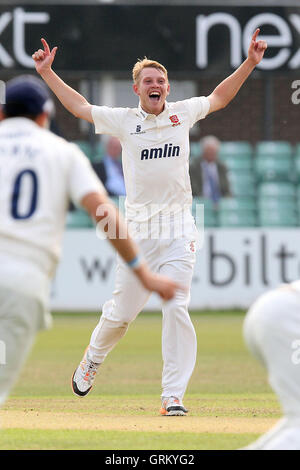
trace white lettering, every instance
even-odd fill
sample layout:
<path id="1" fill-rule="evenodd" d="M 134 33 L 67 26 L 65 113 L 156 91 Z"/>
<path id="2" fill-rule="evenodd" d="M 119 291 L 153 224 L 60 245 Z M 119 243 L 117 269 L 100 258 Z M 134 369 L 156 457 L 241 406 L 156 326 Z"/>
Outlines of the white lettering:
<path id="1" fill-rule="evenodd" d="M 237 19 L 232 15 L 225 13 L 214 13 L 208 16 L 198 15 L 196 19 L 196 63 L 199 68 L 205 68 L 208 64 L 208 33 L 211 27 L 217 24 L 224 24 L 229 28 L 230 34 L 230 65 L 233 67 L 238 67 L 241 62 L 241 28 Z"/>
<path id="2" fill-rule="evenodd" d="M 0 340 L 0 365 L 5 365 L 6 363 L 6 345 L 4 341 Z"/>
<path id="3" fill-rule="evenodd" d="M 115 456 L 115 454 L 113 454 L 112 458 L 110 457 L 106 457 L 105 462 L 106 465 L 120 465 L 133 466 L 134 469 L 138 464 L 139 460 L 139 457 L 125 457 Z"/>
<path id="4" fill-rule="evenodd" d="M 299 365 L 300 363 L 300 339 L 296 339 L 298 340 L 294 340 L 292 344 L 292 349 L 296 349 L 295 350 L 292 355 L 292 361 L 294 365 Z"/>
<path id="5" fill-rule="evenodd" d="M 121 227 L 118 222 L 117 217 L 117 212 L 112 204 L 102 204 L 97 207 L 96 214 L 100 219 L 97 223 L 96 228 L 96 233 L 98 238 L 102 240 L 108 238 L 113 240 L 118 239 L 126 239 L 128 236 L 127 232 L 127 228 L 125 224 Z"/>
<path id="6" fill-rule="evenodd" d="M 300 92 L 300 80 L 296 80 L 294 81 L 293 81 L 291 86 L 294 90 L 295 89 L 297 90 L 293 92 L 291 98 L 292 103 L 298 105 L 300 102 L 300 96 L 299 98 Z"/>
<path id="7" fill-rule="evenodd" d="M 0 105 L 3 104 L 5 104 L 6 100 L 5 87 L 5 82 L 1 80 L 0 81 Z"/>
<path id="8" fill-rule="evenodd" d="M 298 50 L 291 59 L 288 64 L 288 66 L 292 69 L 296 69 L 300 67 L 300 47 Z M 288 17 L 295 28 L 298 34 L 300 33 L 300 15 L 294 14 L 292 14 Z"/>
<path id="9" fill-rule="evenodd" d="M 246 24 L 243 31 L 237 19 L 231 14 L 221 12 L 208 15 L 198 15 L 196 19 L 196 63 L 198 67 L 202 69 L 207 67 L 209 62 L 208 56 L 209 44 L 208 37 L 212 27 L 218 25 L 225 25 L 229 28 L 230 37 L 229 52 L 230 56 L 229 59 L 231 67 L 235 68 L 239 66 L 242 61 L 242 53 L 247 56 L 248 50 L 252 35 L 256 28 L 267 24 L 272 26 L 278 33 L 266 35 L 260 35 L 258 39 L 265 40 L 268 44 L 268 48 L 278 48 L 277 53 L 271 57 L 264 57 L 257 67 L 264 70 L 278 69 L 287 63 L 289 69 L 296 69 L 300 67 L 300 47 L 291 58 L 291 47 L 293 44 L 292 25 L 297 33 L 300 34 L 300 14 L 291 14 L 287 17 L 291 24 L 285 19 L 274 13 L 263 13 L 253 16 Z"/>
<path id="10" fill-rule="evenodd" d="M 14 11 L 14 19 L 13 42 L 13 48 L 15 56 L 19 63 L 25 67 L 34 67 L 34 62 L 31 56 L 26 53 L 25 48 L 25 25 L 30 23 L 31 24 L 43 24 L 48 22 L 51 16 L 47 13 L 41 12 L 26 12 L 21 8 L 16 8 Z"/>
<path id="11" fill-rule="evenodd" d="M 290 54 L 290 49 L 286 46 L 291 46 L 292 42 L 292 37 L 290 29 L 288 25 L 284 19 L 272 13 L 262 13 L 255 16 L 249 20 L 245 27 L 243 35 L 244 54 L 247 56 L 249 46 L 252 35 L 255 30 L 265 24 L 269 24 L 275 27 L 279 33 L 278 35 L 260 35 L 258 39 L 267 41 L 268 47 L 280 47 L 281 49 L 278 54 L 271 58 L 264 58 L 257 67 L 266 70 L 275 69 L 281 67 L 287 60 Z"/>
<path id="12" fill-rule="evenodd" d="M 2 63 L 4 67 L 10 68 L 14 65 L 14 61 L 7 52 L 4 48 L 0 42 L 0 63 Z M 0 35 L 1 35 L 11 21 L 12 17 L 11 13 L 7 12 L 3 13 L 0 17 Z"/>

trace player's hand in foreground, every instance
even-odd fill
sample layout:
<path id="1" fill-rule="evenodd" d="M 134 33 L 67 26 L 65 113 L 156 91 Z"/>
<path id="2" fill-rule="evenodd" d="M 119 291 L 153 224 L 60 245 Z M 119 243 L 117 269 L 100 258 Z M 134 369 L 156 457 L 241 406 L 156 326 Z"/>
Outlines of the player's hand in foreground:
<path id="1" fill-rule="evenodd" d="M 35 61 L 35 65 L 36 71 L 40 74 L 50 69 L 54 60 L 56 54 L 57 48 L 58 47 L 54 47 L 51 51 L 48 44 L 44 38 L 42 38 L 41 41 L 44 47 L 44 50 L 40 49 L 33 54 L 32 55 L 33 60 Z"/>
<path id="2" fill-rule="evenodd" d="M 150 291 L 156 292 L 163 300 L 168 300 L 172 299 L 175 295 L 177 290 L 184 290 L 185 288 L 167 277 L 151 272 L 144 263 L 136 272 L 138 276 L 144 287 Z"/>
<path id="3" fill-rule="evenodd" d="M 263 40 L 256 40 L 260 30 L 261 29 L 257 28 L 252 37 L 250 45 L 248 51 L 248 58 L 256 65 L 261 61 L 264 55 L 264 53 L 267 48 L 267 42 Z"/>

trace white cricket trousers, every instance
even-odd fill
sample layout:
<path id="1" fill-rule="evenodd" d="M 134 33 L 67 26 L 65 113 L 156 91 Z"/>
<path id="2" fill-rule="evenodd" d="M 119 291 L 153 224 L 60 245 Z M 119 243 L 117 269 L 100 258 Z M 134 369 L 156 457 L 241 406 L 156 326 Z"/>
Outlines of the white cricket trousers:
<path id="1" fill-rule="evenodd" d="M 184 238 L 170 239 L 148 239 L 136 240 L 143 256 L 146 260 L 151 270 L 166 276 L 187 287 L 187 291 L 177 291 L 175 298 L 162 304 L 162 351 L 163 361 L 162 384 L 162 396 L 175 396 L 182 399 L 195 365 L 197 347 L 196 334 L 188 312 L 188 308 L 195 256 L 193 244 L 197 237 L 194 221 L 186 228 Z M 126 332 L 129 325 L 137 316 L 148 300 L 150 293 L 145 289 L 137 278 L 119 257 L 116 272 L 116 281 L 112 299 L 104 304 L 100 321 L 91 336 L 90 349 L 91 359 L 97 363 L 102 363 L 109 352 Z"/>
<path id="2" fill-rule="evenodd" d="M 4 287 L 0 287 L 0 405 L 4 403 L 9 393 L 17 379 L 23 364 L 34 341 L 36 334 L 42 327 L 44 311 L 43 307 L 39 301 L 33 298 L 24 295 L 16 291 Z"/>
<path id="3" fill-rule="evenodd" d="M 252 450 L 300 450 L 300 294 L 287 285 L 260 296 L 248 311 L 244 324 L 244 334 L 245 340 L 250 350 L 256 358 L 260 360 L 266 368 L 268 372 L 269 383 L 277 395 L 283 410 L 284 416 L 275 427 L 245 449 Z"/>

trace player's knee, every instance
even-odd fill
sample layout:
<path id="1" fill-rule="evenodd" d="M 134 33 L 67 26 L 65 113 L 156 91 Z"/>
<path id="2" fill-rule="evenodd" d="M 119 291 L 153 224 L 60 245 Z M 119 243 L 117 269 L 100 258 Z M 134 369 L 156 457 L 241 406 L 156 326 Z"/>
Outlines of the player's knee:
<path id="1" fill-rule="evenodd" d="M 130 312 L 124 311 L 120 308 L 118 308 L 114 299 L 112 299 L 104 303 L 102 310 L 102 315 L 105 319 L 122 324 L 126 325 L 127 326 L 133 321 L 137 314 L 135 316 Z"/>

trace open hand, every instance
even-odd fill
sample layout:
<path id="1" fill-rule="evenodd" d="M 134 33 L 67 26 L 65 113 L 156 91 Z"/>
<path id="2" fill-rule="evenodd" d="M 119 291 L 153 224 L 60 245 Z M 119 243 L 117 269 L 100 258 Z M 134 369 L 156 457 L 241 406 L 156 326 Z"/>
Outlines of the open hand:
<path id="1" fill-rule="evenodd" d="M 256 39 L 261 29 L 257 28 L 252 37 L 250 45 L 248 51 L 248 58 L 256 65 L 261 61 L 264 55 L 264 53 L 267 48 L 267 42 L 263 40 L 260 40 L 256 41 Z"/>
<path id="2" fill-rule="evenodd" d="M 48 44 L 44 38 L 42 38 L 41 41 L 44 47 L 44 50 L 40 49 L 33 54 L 32 57 L 35 62 L 35 67 L 37 72 L 40 74 L 50 69 L 55 57 L 57 49 L 57 47 L 55 47 L 50 51 L 49 45 Z"/>

